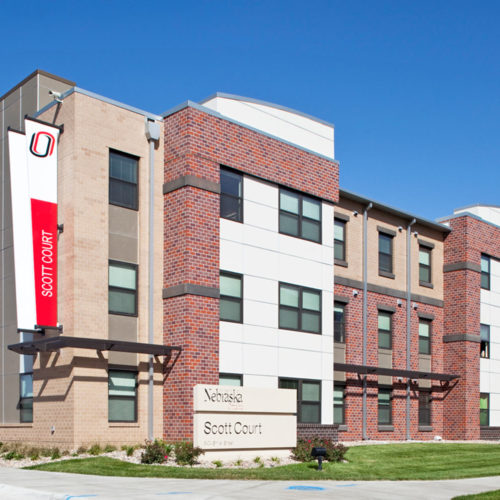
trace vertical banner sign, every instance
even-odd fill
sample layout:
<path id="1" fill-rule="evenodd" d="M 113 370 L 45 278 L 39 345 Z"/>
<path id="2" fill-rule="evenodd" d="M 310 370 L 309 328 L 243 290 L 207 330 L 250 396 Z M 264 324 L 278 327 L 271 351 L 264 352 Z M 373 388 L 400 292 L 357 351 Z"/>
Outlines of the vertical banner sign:
<path id="1" fill-rule="evenodd" d="M 24 148 L 19 152 L 20 134 L 10 131 L 9 136 L 11 179 L 17 177 L 16 182 L 11 182 L 14 231 L 14 247 L 16 274 L 16 291 L 18 319 L 18 328 L 33 329 L 35 324 L 45 326 L 57 326 L 57 143 L 60 130 L 56 127 L 26 118 L 25 123 Z M 24 303 L 26 295 L 34 297 L 34 310 L 32 302 Z M 27 247 L 31 248 L 31 260 L 27 260 Z M 18 261 L 21 275 L 18 281 Z M 18 215 L 13 213 L 17 207 Z M 16 232 L 16 223 L 20 225 Z M 27 180 L 21 184 L 22 179 Z"/>

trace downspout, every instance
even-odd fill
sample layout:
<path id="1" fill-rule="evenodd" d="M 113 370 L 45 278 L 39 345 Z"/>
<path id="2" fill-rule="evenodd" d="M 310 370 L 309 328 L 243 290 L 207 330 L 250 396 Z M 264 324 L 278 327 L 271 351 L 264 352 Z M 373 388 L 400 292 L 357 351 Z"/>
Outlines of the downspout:
<path id="1" fill-rule="evenodd" d="M 365 367 L 367 363 L 367 252 L 368 243 L 367 236 L 368 212 L 374 205 L 370 202 L 365 208 L 363 215 L 363 305 L 362 312 L 363 334 L 362 359 L 362 363 Z M 367 431 L 367 376 L 364 374 L 363 381 L 362 406 L 362 440 L 368 440 Z"/>
<path id="2" fill-rule="evenodd" d="M 146 137 L 149 143 L 149 210 L 148 217 L 149 223 L 148 256 L 148 343 L 154 344 L 154 186 L 154 158 L 155 142 L 159 140 L 160 136 L 160 128 L 159 124 L 149 119 L 146 119 Z M 148 436 L 149 440 L 154 440 L 154 360 L 153 355 L 149 355 L 148 386 Z"/>
<path id="3" fill-rule="evenodd" d="M 416 219 L 414 217 L 407 227 L 407 260 L 406 264 L 407 272 L 407 293 L 406 336 L 406 369 L 411 371 L 411 226 L 416 223 Z M 407 380 L 406 409 L 406 440 L 411 440 L 410 418 L 411 410 L 411 393 L 410 389 L 411 381 L 409 377 Z"/>

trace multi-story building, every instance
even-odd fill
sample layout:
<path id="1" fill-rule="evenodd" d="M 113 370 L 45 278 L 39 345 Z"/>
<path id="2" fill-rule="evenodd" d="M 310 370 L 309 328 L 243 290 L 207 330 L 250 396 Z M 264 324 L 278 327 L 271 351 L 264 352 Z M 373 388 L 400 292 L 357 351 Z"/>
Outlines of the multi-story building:
<path id="1" fill-rule="evenodd" d="M 436 434 L 454 439 L 478 438 L 480 425 L 497 426 L 494 359 L 500 301 L 494 291 L 498 274 L 498 209 L 479 207 L 436 223 L 339 189 L 339 167 L 334 155 L 333 125 L 281 106 L 220 93 L 198 104 L 189 101 L 161 115 L 145 112 L 76 87 L 74 83 L 37 71 L 0 99 L 2 116 L 2 331 L 0 439 L 33 442 L 69 447 L 95 442 L 136 443 L 152 435 L 171 440 L 193 438 L 193 387 L 197 384 L 241 385 L 250 387 L 295 389 L 297 393 L 297 435 L 323 435 L 341 439 L 432 439 Z M 57 252 L 57 300 L 50 323 L 21 321 L 30 296 L 20 277 L 23 244 L 16 187 L 11 211 L 10 188 L 22 184 L 8 173 L 16 141 L 25 145 L 37 159 L 51 155 L 57 133 L 57 228 L 57 238 L 34 251 Z M 35 123 L 55 132 L 31 133 Z M 487 276 L 491 291 L 479 289 Z M 53 286 L 41 278 L 37 285 Z"/>

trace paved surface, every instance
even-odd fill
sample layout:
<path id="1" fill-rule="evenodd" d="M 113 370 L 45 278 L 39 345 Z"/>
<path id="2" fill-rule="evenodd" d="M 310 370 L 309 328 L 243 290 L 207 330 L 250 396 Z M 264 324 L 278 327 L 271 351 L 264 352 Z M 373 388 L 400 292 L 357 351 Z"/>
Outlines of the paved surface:
<path id="1" fill-rule="evenodd" d="M 191 500 L 264 499 L 268 500 L 323 499 L 368 499 L 372 500 L 385 499 L 449 499 L 457 495 L 476 493 L 500 488 L 500 477 L 493 477 L 438 481 L 265 481 L 194 480 L 143 478 L 123 478 L 34 471 L 0 467 L 0 500 L 70 500 L 79 498 L 113 499 L 124 499 L 157 500 L 162 497 Z"/>

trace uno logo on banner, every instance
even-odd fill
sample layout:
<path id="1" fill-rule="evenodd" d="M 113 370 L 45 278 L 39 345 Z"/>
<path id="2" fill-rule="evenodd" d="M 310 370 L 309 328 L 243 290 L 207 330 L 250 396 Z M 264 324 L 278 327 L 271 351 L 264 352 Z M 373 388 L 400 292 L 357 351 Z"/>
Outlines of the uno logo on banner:
<path id="1" fill-rule="evenodd" d="M 55 140 L 54 136 L 48 132 L 42 131 L 38 131 L 32 135 L 29 149 L 32 154 L 37 157 L 44 158 L 52 155 L 54 150 Z"/>

